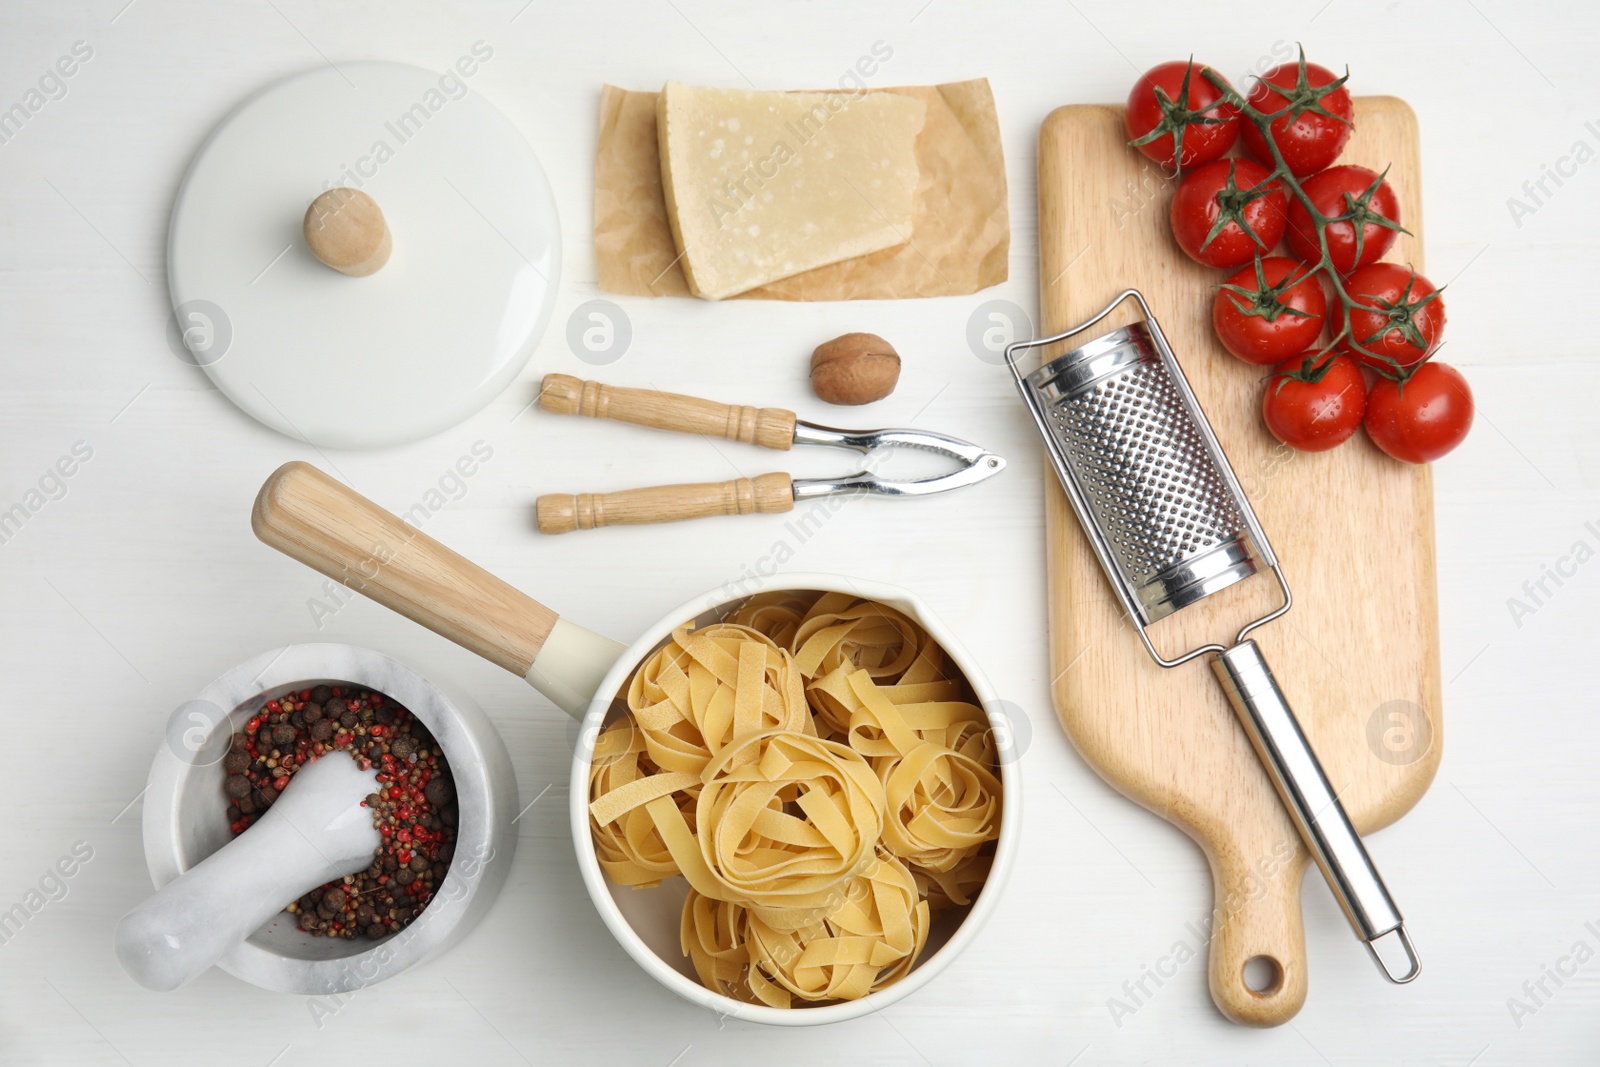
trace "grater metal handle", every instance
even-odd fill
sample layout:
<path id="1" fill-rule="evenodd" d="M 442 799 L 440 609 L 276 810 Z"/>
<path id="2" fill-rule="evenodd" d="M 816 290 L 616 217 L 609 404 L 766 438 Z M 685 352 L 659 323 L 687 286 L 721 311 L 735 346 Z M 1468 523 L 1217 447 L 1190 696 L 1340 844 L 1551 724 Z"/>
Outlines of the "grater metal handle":
<path id="1" fill-rule="evenodd" d="M 1402 984 L 1414 980 L 1420 972 L 1420 962 L 1405 930 L 1404 921 L 1316 757 L 1284 695 L 1254 640 L 1244 639 L 1212 659 L 1212 667 L 1299 832 L 1351 924 L 1389 981 Z"/>

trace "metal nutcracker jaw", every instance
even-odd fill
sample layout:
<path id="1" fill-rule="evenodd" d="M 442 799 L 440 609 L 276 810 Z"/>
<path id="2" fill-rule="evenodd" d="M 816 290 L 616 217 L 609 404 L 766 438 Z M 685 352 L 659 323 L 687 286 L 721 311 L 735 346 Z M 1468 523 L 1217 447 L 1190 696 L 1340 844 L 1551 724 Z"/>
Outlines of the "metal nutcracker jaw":
<path id="1" fill-rule="evenodd" d="M 974 484 L 999 473 L 1006 465 L 1004 458 L 968 441 L 940 433 L 906 428 L 890 428 L 862 431 L 838 429 L 797 421 L 794 433 L 794 444 L 844 448 L 869 456 L 880 449 L 902 447 L 931 452 L 954 460 L 960 464 L 955 471 L 916 480 L 895 480 L 880 478 L 868 468 L 840 478 L 809 478 L 793 480 L 794 499 L 798 501 L 836 495 L 871 494 L 890 496 L 915 496 L 936 494 Z"/>

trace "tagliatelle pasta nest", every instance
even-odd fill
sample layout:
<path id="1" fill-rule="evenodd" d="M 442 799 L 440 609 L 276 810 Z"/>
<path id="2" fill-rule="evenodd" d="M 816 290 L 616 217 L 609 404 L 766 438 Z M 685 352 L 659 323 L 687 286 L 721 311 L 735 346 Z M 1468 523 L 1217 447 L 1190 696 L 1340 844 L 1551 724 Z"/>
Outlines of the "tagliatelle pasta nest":
<path id="1" fill-rule="evenodd" d="M 700 774 L 721 749 L 736 738 L 772 729 L 816 733 L 792 655 L 764 634 L 749 627 L 721 622 L 697 631 L 683 626 L 635 672 L 628 690 L 628 704 L 653 764 L 664 770 Z"/>
<path id="2" fill-rule="evenodd" d="M 612 883 L 639 888 L 657 887 L 663 878 L 679 874 L 675 861 L 644 805 L 653 800 L 699 784 L 698 775 L 665 775 L 648 765 L 642 736 L 631 720 L 621 719 L 605 730 L 596 741 L 590 772 L 591 831 L 600 865 Z M 692 800 L 686 805 L 692 816 Z"/>
<path id="3" fill-rule="evenodd" d="M 747 942 L 751 949 L 751 964 L 746 981 L 758 1000 L 773 1007 L 791 1007 L 791 996 L 810 1002 L 858 998 L 895 982 L 908 973 L 926 941 L 931 911 L 928 902 L 919 899 L 916 882 L 908 869 L 892 856 L 881 856 L 847 883 L 825 915 L 805 926 L 789 929 L 768 925 L 758 910 L 749 914 Z"/>
<path id="4" fill-rule="evenodd" d="M 778 909 L 807 906 L 866 866 L 883 828 L 885 798 L 881 786 L 863 757 L 843 744 L 792 731 L 751 734 L 732 743 L 707 767 L 696 807 L 699 850 L 714 888 L 695 886 L 719 898 Z M 692 885 L 697 881 L 692 865 L 679 860 Z"/>
<path id="5" fill-rule="evenodd" d="M 589 784 L 591 829 L 601 867 L 613 883 L 644 889 L 681 874 L 691 886 L 681 918 L 681 945 L 704 986 L 735 999 L 777 1007 L 860 998 L 909 974 L 926 943 L 933 911 L 970 904 L 988 876 L 1003 803 L 989 721 L 944 653 L 913 620 L 893 608 L 847 594 L 783 592 L 752 597 L 719 624 L 681 627 L 635 671 L 626 692 L 628 712 L 597 739 Z"/>

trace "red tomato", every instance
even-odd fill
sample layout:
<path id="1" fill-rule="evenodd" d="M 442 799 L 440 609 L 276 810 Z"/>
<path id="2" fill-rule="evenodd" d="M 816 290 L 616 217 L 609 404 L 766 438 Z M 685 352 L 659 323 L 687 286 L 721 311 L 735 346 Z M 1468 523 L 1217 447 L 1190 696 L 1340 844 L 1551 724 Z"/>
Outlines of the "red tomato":
<path id="1" fill-rule="evenodd" d="M 1325 323 L 1326 298 L 1322 288 L 1303 264 L 1286 257 L 1268 257 L 1238 271 L 1219 288 L 1213 303 L 1212 316 L 1214 328 L 1225 349 L 1248 364 L 1273 365 L 1312 346 Z"/>
<path id="2" fill-rule="evenodd" d="M 1474 403 L 1470 388 L 1464 377 L 1451 366 L 1431 361 L 1420 365 L 1403 384 L 1384 378 L 1375 383 L 1371 393 L 1364 422 L 1368 435 L 1379 448 L 1396 459 L 1411 463 L 1431 462 L 1450 452 L 1465 438 L 1473 423 Z"/>
<path id="3" fill-rule="evenodd" d="M 1301 181 L 1301 188 L 1322 217 L 1341 220 L 1329 223 L 1324 230 L 1333 268 L 1343 275 L 1381 258 L 1393 242 L 1400 226 L 1398 200 L 1391 186 L 1378 175 L 1365 167 L 1347 165 L 1329 168 Z M 1309 263 L 1319 263 L 1321 254 L 1315 227 L 1304 205 L 1296 198 L 1289 207 L 1285 236 L 1291 254 Z"/>
<path id="4" fill-rule="evenodd" d="M 1300 451 L 1316 452 L 1333 448 L 1351 437 L 1361 422 L 1368 398 L 1360 367 L 1346 357 L 1336 355 L 1324 360 L 1314 371 L 1304 372 L 1302 357 L 1296 357 L 1284 362 L 1267 382 L 1263 403 L 1263 417 L 1267 427 L 1278 440 Z"/>
<path id="5" fill-rule="evenodd" d="M 1170 218 L 1175 239 L 1186 254 L 1203 265 L 1226 269 L 1236 268 L 1250 262 L 1259 253 L 1269 252 L 1281 239 L 1286 223 L 1287 195 L 1280 182 L 1270 179 L 1268 169 L 1246 159 L 1229 159 L 1212 162 L 1192 171 L 1181 180 L 1171 203 Z"/>
<path id="6" fill-rule="evenodd" d="M 1272 140 L 1291 172 L 1298 177 L 1308 176 L 1333 164 L 1353 130 L 1351 96 L 1344 86 L 1348 75 L 1339 78 L 1326 68 L 1305 62 L 1303 50 L 1297 63 L 1278 65 L 1259 77 L 1246 98 L 1255 109 L 1275 117 L 1270 124 Z M 1252 158 L 1270 168 L 1276 163 L 1266 139 L 1253 122 L 1240 121 L 1243 149 Z"/>
<path id="7" fill-rule="evenodd" d="M 1150 69 L 1136 81 L 1128 97 L 1125 118 L 1130 145 L 1165 168 L 1174 171 L 1204 164 L 1220 158 L 1233 146 L 1238 133 L 1238 112 L 1233 106 L 1219 105 L 1223 94 L 1204 75 L 1204 71 L 1220 78 L 1214 70 L 1191 60 L 1166 62 Z M 1175 166 L 1174 137 L 1178 140 L 1181 157 Z"/>
<path id="8" fill-rule="evenodd" d="M 1349 318 L 1350 334 L 1340 342 L 1339 349 L 1363 364 L 1379 370 L 1403 369 L 1421 362 L 1438 344 L 1446 322 L 1446 309 L 1438 291 L 1432 283 L 1408 267 L 1382 261 L 1358 269 L 1345 280 L 1346 293 L 1356 301 Z"/>

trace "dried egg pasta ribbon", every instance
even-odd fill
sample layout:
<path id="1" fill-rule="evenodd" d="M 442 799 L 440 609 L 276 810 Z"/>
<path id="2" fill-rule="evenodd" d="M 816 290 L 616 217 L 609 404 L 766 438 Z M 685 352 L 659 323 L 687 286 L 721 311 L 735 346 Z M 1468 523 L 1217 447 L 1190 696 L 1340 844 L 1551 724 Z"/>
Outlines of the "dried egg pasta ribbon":
<path id="1" fill-rule="evenodd" d="M 754 1002 L 756 998 L 747 981 L 747 973 L 751 960 L 751 951 L 747 941 L 748 913 L 738 904 L 707 897 L 691 888 L 685 900 L 680 925 L 680 943 L 683 953 L 689 957 L 702 984 L 712 991 L 746 1002 Z"/>
<path id="2" fill-rule="evenodd" d="M 750 627 L 764 634 L 781 647 L 792 649 L 796 632 L 820 594 L 805 591 L 781 590 L 758 594 L 750 598 L 727 618 L 727 622 Z"/>
<path id="3" fill-rule="evenodd" d="M 895 705 L 863 670 L 848 677 L 848 693 L 835 689 L 837 703 L 854 700 L 847 737 L 851 747 L 869 757 L 884 784 L 889 817 L 884 829 L 885 845 L 899 857 L 932 870 L 950 870 L 998 832 L 1000 784 L 991 771 L 993 746 L 981 708 L 957 702 L 903 707 Z M 913 729 L 908 717 L 924 729 Z"/>
<path id="4" fill-rule="evenodd" d="M 800 679 L 789 653 L 757 630 L 733 624 L 716 624 L 697 631 L 680 627 L 669 641 L 634 672 L 626 700 L 643 734 L 645 749 L 662 770 L 699 774 L 726 745 L 749 734 L 774 729 L 812 733 L 815 729 Z"/>
<path id="5" fill-rule="evenodd" d="M 795 638 L 795 665 L 804 677 L 822 729 L 834 735 L 847 732 L 853 702 L 843 696 L 848 677 L 860 671 L 886 686 L 907 686 L 903 700 L 949 698 L 958 695 L 960 686 L 949 678 L 944 658 L 923 629 L 903 614 L 879 604 L 830 595 L 822 598 L 800 626 Z"/>
<path id="6" fill-rule="evenodd" d="M 998 838 L 1001 803 L 1000 783 L 988 767 L 973 758 L 930 741 L 920 745 L 903 757 L 879 757 L 873 764 L 883 782 L 888 813 L 883 832 L 884 844 L 898 857 L 930 871 L 950 871 L 984 843 Z"/>
<path id="7" fill-rule="evenodd" d="M 993 853 L 984 849 L 971 854 L 947 872 L 935 871 L 913 866 L 912 872 L 917 884 L 919 893 L 934 911 L 956 906 L 968 906 L 987 880 L 993 861 Z"/>
<path id="8" fill-rule="evenodd" d="M 662 820 L 661 835 L 693 887 L 711 897 L 778 908 L 813 907 L 869 861 L 882 830 L 884 811 L 882 786 L 863 758 L 845 746 L 793 731 L 773 731 L 745 738 L 726 748 L 706 769 L 694 814 L 699 836 L 690 835 L 682 816 L 666 797 L 651 802 L 647 809 Z M 678 854 L 694 842 L 695 857 Z M 784 810 L 790 800 L 804 817 Z"/>
<path id="9" fill-rule="evenodd" d="M 798 628 L 793 645 L 802 673 L 809 677 L 827 670 L 846 660 L 878 677 L 897 678 L 906 671 L 930 641 L 926 632 L 902 613 L 876 603 L 861 601 L 837 610 L 825 610 L 829 599 L 825 597 L 815 606 Z"/>
<path id="10" fill-rule="evenodd" d="M 694 775 L 657 774 L 648 765 L 640 734 L 632 722 L 624 718 L 606 729 L 597 739 L 589 771 L 591 831 L 600 865 L 612 883 L 646 889 L 657 886 L 663 878 L 679 873 L 679 867 L 643 805 L 658 797 L 670 796 L 674 791 L 699 781 Z"/>
<path id="11" fill-rule="evenodd" d="M 891 856 L 881 856 L 845 886 L 828 913 L 811 924 L 797 929 L 775 928 L 766 921 L 760 908 L 750 910 L 746 935 L 751 965 L 747 973 L 748 985 L 756 997 L 770 1006 L 789 1007 L 793 996 L 805 1001 L 858 999 L 901 978 L 909 971 L 926 943 L 931 909 L 926 901 L 919 900 L 916 882 L 908 868 Z"/>
<path id="12" fill-rule="evenodd" d="M 797 664 L 805 676 L 809 678 L 832 669 L 847 661 L 879 678 L 897 679 L 906 672 L 931 642 L 926 632 L 908 617 L 892 608 L 869 601 L 855 599 L 845 594 L 828 594 L 820 599 L 800 625 L 793 641 Z"/>
<path id="13" fill-rule="evenodd" d="M 980 707 L 964 700 L 940 699 L 911 700 L 922 696 L 943 697 L 956 695 L 939 682 L 878 686 L 866 671 L 847 672 L 844 667 L 812 682 L 807 693 L 830 721 L 843 722 L 846 743 L 866 757 L 902 756 L 924 742 L 942 743 L 982 760 L 982 739 L 989 737 L 988 719 Z M 970 749 L 971 739 L 979 738 L 979 749 Z"/>

